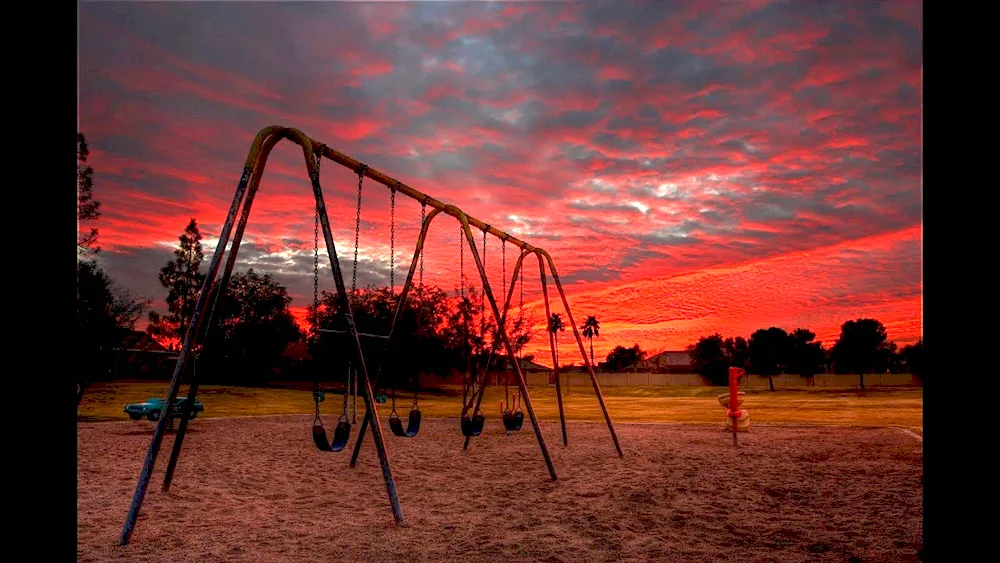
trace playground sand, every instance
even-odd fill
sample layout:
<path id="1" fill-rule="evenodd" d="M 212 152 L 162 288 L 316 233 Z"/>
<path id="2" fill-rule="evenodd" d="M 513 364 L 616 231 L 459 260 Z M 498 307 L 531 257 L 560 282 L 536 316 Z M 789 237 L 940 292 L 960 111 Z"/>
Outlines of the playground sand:
<path id="1" fill-rule="evenodd" d="M 152 422 L 78 423 L 78 561 L 461 561 L 741 561 L 916 561 L 922 535 L 922 443 L 896 429 L 753 427 L 736 448 L 721 425 L 623 424 L 616 425 L 626 458 L 619 460 L 604 424 L 568 422 L 569 448 L 562 445 L 558 423 L 540 423 L 559 478 L 551 482 L 529 421 L 521 432 L 507 437 L 495 416 L 464 453 L 458 420 L 428 419 L 415 439 L 385 436 L 407 526 L 395 527 L 375 450 L 368 437 L 355 470 L 347 468 L 351 450 L 324 454 L 313 447 L 308 415 L 241 419 L 198 419 L 191 424 L 170 492 L 159 490 L 174 436 L 166 436 L 132 540 L 122 548 L 116 544 L 152 434 Z"/>

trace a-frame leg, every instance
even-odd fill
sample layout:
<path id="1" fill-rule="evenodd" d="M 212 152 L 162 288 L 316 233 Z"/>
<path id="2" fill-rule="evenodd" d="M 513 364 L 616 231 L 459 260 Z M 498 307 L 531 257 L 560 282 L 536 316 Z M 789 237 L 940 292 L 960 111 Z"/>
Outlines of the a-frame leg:
<path id="1" fill-rule="evenodd" d="M 142 467 L 126 519 L 119 538 L 119 545 L 125 545 L 129 540 L 134 528 L 148 485 L 170 417 L 165 415 L 173 405 L 179 390 L 180 377 L 186 366 L 200 318 L 204 313 L 213 283 L 218 273 L 222 252 L 217 252 L 213 255 L 207 275 L 181 348 L 164 403 L 166 413 L 162 413 L 158 421 Z M 235 217 L 253 171 L 252 165 L 245 167 L 241 177 L 219 239 L 218 248 L 224 249 L 231 233 Z"/>
<path id="2" fill-rule="evenodd" d="M 501 321 L 497 326 L 506 333 L 506 318 L 511 300 L 513 295 L 515 281 L 520 272 L 524 258 L 528 252 L 522 251 L 515 265 L 510 286 L 505 301 Z M 482 377 L 478 383 L 479 387 L 477 393 L 475 407 L 472 412 L 479 412 L 485 391 L 486 387 L 486 377 L 488 376 L 489 364 L 492 362 L 493 350 L 491 350 L 490 357 L 487 363 L 487 368 Z M 471 441 L 472 436 L 466 436 L 463 445 L 463 450 L 467 449 Z"/>
<path id="3" fill-rule="evenodd" d="M 520 391 L 533 426 L 543 456 L 552 480 L 556 480 L 557 476 L 537 420 L 531 401 L 521 367 L 517 362 L 515 354 L 505 331 L 498 331 L 507 353 L 509 361 L 515 365 Z M 460 220 L 482 281 L 483 289 L 489 302 L 495 319 L 500 319 L 501 316 L 480 257 L 466 215 L 457 208 L 453 208 L 453 212 Z"/>
<path id="4" fill-rule="evenodd" d="M 202 318 L 196 331 L 195 345 L 204 344 L 211 329 L 216 306 L 223 297 L 230 281 L 256 193 L 259 187 L 263 170 L 263 166 L 255 166 L 255 170 L 248 187 L 238 223 L 237 223 L 221 280 L 214 284 L 208 305 L 208 314 Z M 183 444 L 190 417 L 185 415 L 181 418 L 166 469 L 162 487 L 163 492 L 169 490 Z M 186 406 L 193 409 L 200 382 L 196 371 L 191 374 L 189 391 Z M 262 153 L 267 155 L 281 137 L 276 134 L 264 139 Z M 215 251 L 219 253 L 225 249 L 220 247 Z"/>
<path id="5" fill-rule="evenodd" d="M 624 457 L 618 438 L 609 414 L 593 367 L 588 356 L 577 326 L 573 318 L 571 310 L 551 257 L 543 251 L 539 250 L 539 258 L 544 254 L 556 288 L 560 296 L 581 355 L 587 368 L 598 400 L 604 416 L 617 452 L 620 457 Z"/>
<path id="6" fill-rule="evenodd" d="M 549 299 L 547 289 L 547 283 L 544 266 L 541 255 L 537 255 L 538 259 L 540 275 L 540 279 L 546 315 L 546 331 L 549 337 L 550 350 L 553 364 L 553 370 L 555 377 L 555 383 L 557 398 L 557 403 L 561 426 L 564 447 L 568 445 L 568 441 L 561 388 L 558 360 L 556 353 L 556 335 L 548 329 L 548 324 L 551 317 L 551 312 Z"/>
<path id="7" fill-rule="evenodd" d="M 441 211 L 437 209 L 433 209 L 424 219 L 417 241 L 410 267 L 399 297 L 396 310 L 390 327 L 386 349 L 386 357 L 391 357 L 394 329 L 405 308 L 406 302 L 419 261 L 425 240 L 431 222 Z M 370 421 L 366 412 L 359 430 L 350 462 L 349 467 L 354 468 L 356 464 L 365 435 Z M 376 386 L 382 383 L 377 381 Z"/>
<path id="8" fill-rule="evenodd" d="M 359 335 L 354 322 L 354 318 L 336 251 L 320 185 L 319 170 L 312 158 L 313 154 L 311 146 L 303 146 L 320 217 L 320 221 L 340 302 L 338 308 L 344 312 L 350 332 L 355 344 L 355 358 L 362 380 L 363 394 L 366 410 L 366 417 L 371 417 L 373 423 L 371 427 L 389 499 L 396 523 L 403 524 L 404 520 L 391 470 L 375 403 L 373 388 L 364 359 Z"/>

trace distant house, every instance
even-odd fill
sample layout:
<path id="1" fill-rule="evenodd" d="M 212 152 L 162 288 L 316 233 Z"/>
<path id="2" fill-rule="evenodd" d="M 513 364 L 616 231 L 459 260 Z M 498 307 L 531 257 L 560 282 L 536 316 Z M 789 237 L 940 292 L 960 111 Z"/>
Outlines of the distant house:
<path id="1" fill-rule="evenodd" d="M 531 360 L 523 359 L 523 358 L 519 360 L 520 362 L 520 366 L 522 371 L 528 373 L 536 373 L 546 371 L 551 371 L 552 368 L 535 362 Z"/>
<path id="2" fill-rule="evenodd" d="M 308 351 L 308 347 L 306 342 L 289 342 L 282 354 L 282 357 L 292 362 L 303 362 L 313 359 Z"/>
<path id="3" fill-rule="evenodd" d="M 131 330 L 127 333 L 115 351 L 140 353 L 145 352 L 151 352 L 170 353 L 167 349 L 154 339 L 146 332 Z"/>
<path id="4" fill-rule="evenodd" d="M 653 355 L 641 361 L 635 366 L 628 366 L 624 369 L 628 371 L 639 371 L 657 373 L 664 373 L 687 374 L 694 373 L 690 356 L 687 351 L 664 351 Z"/>
<path id="5" fill-rule="evenodd" d="M 168 377 L 178 357 L 177 352 L 168 350 L 146 332 L 133 330 L 127 332 L 117 347 L 111 348 L 115 355 L 115 361 L 112 376 L 117 377 L 134 377 L 151 378 Z"/>
<path id="6" fill-rule="evenodd" d="M 284 380 L 292 380 L 303 377 L 307 379 L 314 377 L 314 373 L 309 372 L 310 369 L 315 369 L 315 366 L 311 366 L 312 357 L 308 350 L 308 346 L 306 342 L 289 342 L 285 348 L 281 355 L 281 366 L 275 369 L 275 375 Z"/>

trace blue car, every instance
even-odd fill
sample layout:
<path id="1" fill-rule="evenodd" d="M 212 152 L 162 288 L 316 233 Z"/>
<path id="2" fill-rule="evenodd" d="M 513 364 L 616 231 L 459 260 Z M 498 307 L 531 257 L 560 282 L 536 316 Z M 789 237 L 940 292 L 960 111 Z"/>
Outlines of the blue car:
<path id="1" fill-rule="evenodd" d="M 154 397 L 142 402 L 129 404 L 125 406 L 124 411 L 133 420 L 139 420 L 146 418 L 151 421 L 155 421 L 159 419 L 163 410 L 163 399 Z M 188 398 L 177 398 L 170 412 L 171 417 L 181 417 L 184 413 Z M 204 405 L 199 401 L 195 400 L 193 407 L 190 411 L 190 419 L 194 419 L 198 413 L 204 411 Z"/>

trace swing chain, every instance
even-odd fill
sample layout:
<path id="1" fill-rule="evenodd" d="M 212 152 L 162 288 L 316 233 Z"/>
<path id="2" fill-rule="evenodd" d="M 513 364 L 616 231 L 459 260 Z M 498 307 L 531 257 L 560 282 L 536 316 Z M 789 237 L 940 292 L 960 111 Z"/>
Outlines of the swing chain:
<path id="1" fill-rule="evenodd" d="M 506 260 L 505 253 L 506 237 L 502 241 L 502 290 L 504 299 L 506 300 L 506 292 L 507 294 L 506 285 Z"/>
<path id="2" fill-rule="evenodd" d="M 355 236 L 354 259 L 352 274 L 352 296 L 356 291 L 356 284 L 358 257 L 359 236 L 360 222 L 360 215 L 362 204 L 362 196 L 364 172 L 368 167 L 364 164 L 360 164 L 358 171 L 358 188 L 357 195 L 356 218 Z"/>
<path id="3" fill-rule="evenodd" d="M 349 383 L 351 378 L 352 372 L 352 366 L 351 362 L 348 362 L 348 367 L 347 378 L 345 382 L 345 388 L 343 404 L 343 417 L 347 418 L 348 410 L 348 400 L 350 392 L 350 388 Z M 356 378 L 356 370 L 354 375 Z"/>
<path id="4" fill-rule="evenodd" d="M 314 400 L 315 406 L 315 413 L 314 422 L 319 419 L 322 424 L 320 416 L 319 393 L 320 393 L 318 380 L 314 380 L 313 393 Z"/>
<path id="5" fill-rule="evenodd" d="M 320 212 L 319 199 L 317 196 L 315 204 L 314 229 L 314 254 L 313 307 L 313 328 L 314 334 L 318 334 L 319 308 L 318 289 L 319 267 L 319 250 L 318 245 L 320 221 Z M 314 151 L 316 180 L 319 181 L 322 162 L 322 150 L 326 145 L 320 145 L 319 151 Z"/>
<path id="6" fill-rule="evenodd" d="M 464 301 L 464 283 L 465 279 L 464 274 L 464 242 L 462 239 L 464 235 L 464 232 L 460 224 L 460 235 L 459 239 L 460 247 L 460 298 Z"/>
<path id="7" fill-rule="evenodd" d="M 423 286 L 424 260 L 424 252 L 422 247 L 423 243 L 422 241 L 421 246 L 420 256 L 419 273 L 419 284 L 422 289 Z M 422 230 L 426 219 L 426 200 L 421 203 L 421 228 Z"/>
<path id="8" fill-rule="evenodd" d="M 395 186 L 390 187 L 391 195 L 391 209 L 390 232 L 390 282 L 391 294 L 394 295 L 394 231 L 395 201 L 396 191 L 399 186 L 399 182 L 397 181 Z"/>
<path id="9" fill-rule="evenodd" d="M 319 300 L 318 296 L 319 266 L 318 237 L 319 239 L 319 208 L 317 204 L 316 208 L 314 224 L 314 255 L 313 306 L 313 329 L 314 335 L 318 335 L 319 323 Z"/>
<path id="10" fill-rule="evenodd" d="M 486 330 L 485 321 L 486 312 L 485 307 L 485 292 L 486 286 L 484 281 L 481 289 L 480 302 L 480 336 L 482 340 L 485 347 Z M 490 227 L 488 224 L 483 231 L 483 256 L 482 260 L 483 264 L 483 270 L 485 273 L 487 266 L 487 261 L 486 257 L 487 249 L 487 232 Z"/>

